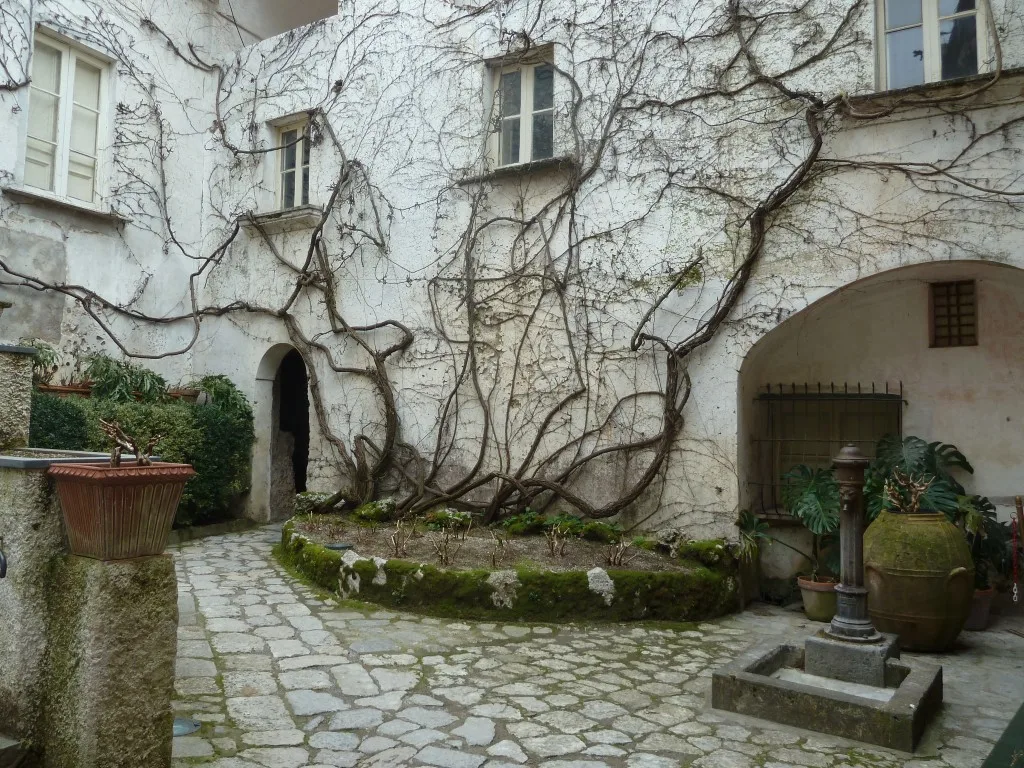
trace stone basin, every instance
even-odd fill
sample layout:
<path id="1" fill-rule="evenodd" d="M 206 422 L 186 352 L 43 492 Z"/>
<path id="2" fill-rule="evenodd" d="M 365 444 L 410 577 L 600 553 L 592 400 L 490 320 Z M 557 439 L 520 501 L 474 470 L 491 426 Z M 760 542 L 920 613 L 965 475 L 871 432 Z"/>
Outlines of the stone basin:
<path id="1" fill-rule="evenodd" d="M 712 674 L 712 707 L 719 709 L 907 752 L 915 749 L 928 723 L 942 703 L 942 669 L 934 665 L 910 665 L 893 658 L 885 660 L 885 687 L 877 687 L 809 674 L 804 669 L 804 648 L 796 644 L 758 646 Z"/>

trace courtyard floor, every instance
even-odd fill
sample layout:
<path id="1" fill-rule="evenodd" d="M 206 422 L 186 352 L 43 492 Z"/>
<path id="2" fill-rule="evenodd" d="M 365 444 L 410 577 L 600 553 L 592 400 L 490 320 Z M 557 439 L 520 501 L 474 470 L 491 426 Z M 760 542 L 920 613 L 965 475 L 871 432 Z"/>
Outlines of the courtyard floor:
<path id="1" fill-rule="evenodd" d="M 878 766 L 888 768 L 977 768 L 1024 699 L 1024 639 L 1006 630 L 1024 630 L 1024 620 L 1004 620 L 986 633 L 965 633 L 957 654 L 927 657 L 944 665 L 945 705 L 914 756 L 712 711 L 708 707 L 710 672 L 756 642 L 802 638 L 817 628 L 799 613 L 765 606 L 691 628 L 650 625 L 517 625 L 444 620 L 321 599 L 285 573 L 270 554 L 280 531 L 267 528 L 183 544 L 174 550 L 179 576 L 179 632 L 175 712 L 203 722 L 201 734 L 174 739 L 175 768 L 200 764 L 224 768 L 296 768 L 306 766 L 501 768 L 528 765 L 549 768 L 754 768 Z"/>

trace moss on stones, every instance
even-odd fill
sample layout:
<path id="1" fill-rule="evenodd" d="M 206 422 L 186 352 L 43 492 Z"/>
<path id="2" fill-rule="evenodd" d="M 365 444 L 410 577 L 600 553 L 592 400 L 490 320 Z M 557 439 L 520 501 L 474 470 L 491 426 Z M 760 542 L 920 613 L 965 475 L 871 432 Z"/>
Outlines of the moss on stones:
<path id="1" fill-rule="evenodd" d="M 453 570 L 397 559 L 364 558 L 350 552 L 343 557 L 297 533 L 291 521 L 285 525 L 277 554 L 284 564 L 302 574 L 315 585 L 330 592 L 391 607 L 414 610 L 437 615 L 462 618 L 540 621 L 601 620 L 624 621 L 640 620 L 695 621 L 718 617 L 737 608 L 736 562 L 722 541 L 695 549 L 716 562 L 710 565 L 694 562 L 693 567 L 683 571 L 654 572 L 610 569 L 605 573 L 615 587 L 612 593 L 593 588 L 593 584 L 607 584 L 603 569 L 593 569 L 600 573 L 543 571 L 534 568 Z"/>

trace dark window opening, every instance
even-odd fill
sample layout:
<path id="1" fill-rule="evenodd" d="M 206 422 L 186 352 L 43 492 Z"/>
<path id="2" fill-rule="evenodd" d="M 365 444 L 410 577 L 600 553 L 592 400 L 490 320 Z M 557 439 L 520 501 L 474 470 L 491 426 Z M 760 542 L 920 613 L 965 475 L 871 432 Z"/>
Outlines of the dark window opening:
<path id="1" fill-rule="evenodd" d="M 278 427 L 281 431 L 291 433 L 294 439 L 292 458 L 295 492 L 300 493 L 306 490 L 309 443 L 309 408 L 308 385 L 306 369 L 303 359 L 297 351 L 292 350 L 283 359 L 278 370 L 277 379 L 279 398 L 279 420 Z"/>
<path id="2" fill-rule="evenodd" d="M 782 505 L 781 476 L 797 465 L 805 464 L 813 468 L 828 468 L 844 444 L 853 443 L 869 458 L 874 458 L 877 440 L 888 434 L 902 435 L 903 392 L 901 383 L 896 389 L 885 383 L 881 388 L 875 385 L 819 384 L 768 385 L 759 394 L 756 403 L 757 424 L 753 442 L 753 474 L 756 496 L 754 503 L 760 516 L 774 518 L 789 518 Z"/>
<path id="3" fill-rule="evenodd" d="M 958 281 L 931 284 L 931 313 L 930 334 L 932 347 L 977 346 L 977 313 L 975 281 Z"/>

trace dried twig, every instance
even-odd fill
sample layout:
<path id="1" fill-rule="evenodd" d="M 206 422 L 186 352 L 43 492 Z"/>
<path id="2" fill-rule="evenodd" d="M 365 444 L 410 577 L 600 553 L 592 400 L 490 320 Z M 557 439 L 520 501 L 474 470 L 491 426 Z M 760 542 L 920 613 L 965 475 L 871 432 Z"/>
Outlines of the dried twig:
<path id="1" fill-rule="evenodd" d="M 101 419 L 100 424 L 102 430 L 114 443 L 111 453 L 110 463 L 112 467 L 120 467 L 122 451 L 126 450 L 135 455 L 138 466 L 152 465 L 151 457 L 156 445 L 164 436 L 156 435 L 151 438 L 143 449 L 139 447 L 139 441 L 125 433 L 118 422 L 108 422 Z"/>
<path id="2" fill-rule="evenodd" d="M 492 538 L 492 546 L 491 559 L 492 567 L 497 567 L 511 554 L 512 550 L 511 540 L 506 536 L 502 536 L 491 530 L 490 534 Z"/>
<path id="3" fill-rule="evenodd" d="M 410 540 L 415 534 L 415 522 L 407 522 L 399 519 L 396 523 L 395 531 L 389 538 L 391 545 L 392 552 L 394 557 L 399 558 L 407 556 L 408 552 L 408 544 Z"/>
<path id="4" fill-rule="evenodd" d="M 565 557 L 567 544 L 570 537 L 568 530 L 563 525 L 556 525 L 545 531 L 550 556 L 554 556 Z"/>
<path id="5" fill-rule="evenodd" d="M 628 564 L 639 555 L 639 552 L 634 552 L 631 556 L 626 557 L 628 550 L 632 547 L 632 543 L 621 538 L 617 543 L 610 545 L 608 552 L 606 556 L 606 561 L 609 566 L 622 566 Z"/>

